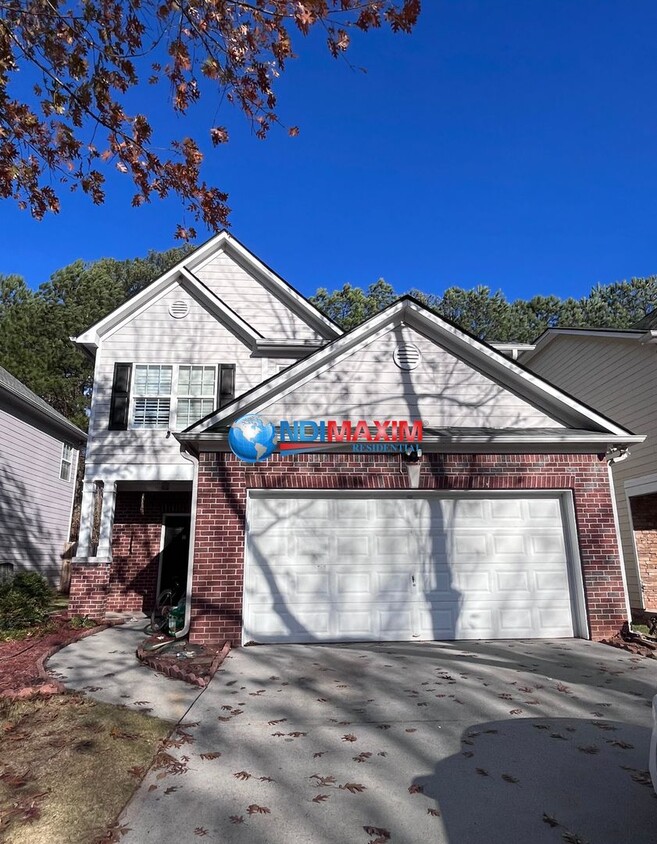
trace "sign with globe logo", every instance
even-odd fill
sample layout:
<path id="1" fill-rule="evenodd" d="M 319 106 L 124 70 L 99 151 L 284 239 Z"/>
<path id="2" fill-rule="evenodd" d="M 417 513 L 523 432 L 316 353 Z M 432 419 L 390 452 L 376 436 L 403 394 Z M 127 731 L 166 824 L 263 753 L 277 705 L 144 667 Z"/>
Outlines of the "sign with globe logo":
<path id="1" fill-rule="evenodd" d="M 228 443 L 233 453 L 244 462 L 253 463 L 264 461 L 275 451 L 277 442 L 275 426 L 270 422 L 257 415 L 247 415 L 233 422 L 229 430 Z"/>

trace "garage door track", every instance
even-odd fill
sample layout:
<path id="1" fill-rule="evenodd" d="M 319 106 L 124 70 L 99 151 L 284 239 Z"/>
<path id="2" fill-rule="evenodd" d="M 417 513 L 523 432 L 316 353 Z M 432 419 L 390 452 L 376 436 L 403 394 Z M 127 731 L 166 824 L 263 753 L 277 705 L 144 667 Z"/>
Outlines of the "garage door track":
<path id="1" fill-rule="evenodd" d="M 225 844 L 344 844 L 505 843 L 558 844 L 565 841 L 595 844 L 655 844 L 657 801 L 646 774 L 651 721 L 650 701 L 657 690 L 657 662 L 577 639 L 527 642 L 423 643 L 356 645 L 284 645 L 251 647 L 232 652 L 142 784 L 120 821 L 126 844 L 171 840 L 190 843 L 200 838 Z"/>

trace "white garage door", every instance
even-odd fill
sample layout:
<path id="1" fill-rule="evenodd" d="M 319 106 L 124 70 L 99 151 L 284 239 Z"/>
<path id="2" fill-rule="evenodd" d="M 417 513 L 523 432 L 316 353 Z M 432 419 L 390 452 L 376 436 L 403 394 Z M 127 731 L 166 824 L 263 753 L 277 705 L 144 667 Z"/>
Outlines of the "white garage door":
<path id="1" fill-rule="evenodd" d="M 438 495 L 280 494 L 251 494 L 248 515 L 244 605 L 244 641 L 281 642 L 562 637 L 574 636 L 574 598 L 582 585 L 569 565 L 560 496 L 512 497 L 505 495 L 447 497 Z"/>

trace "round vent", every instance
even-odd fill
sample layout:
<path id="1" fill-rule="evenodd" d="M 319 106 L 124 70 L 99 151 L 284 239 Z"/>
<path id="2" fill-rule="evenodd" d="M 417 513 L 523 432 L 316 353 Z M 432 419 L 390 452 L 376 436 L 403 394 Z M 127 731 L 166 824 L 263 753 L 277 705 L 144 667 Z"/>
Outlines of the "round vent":
<path id="1" fill-rule="evenodd" d="M 169 307 L 169 312 L 172 317 L 176 319 L 180 319 L 186 317 L 189 312 L 189 306 L 186 301 L 178 300 L 179 301 L 172 302 Z"/>
<path id="2" fill-rule="evenodd" d="M 393 360 L 398 367 L 404 370 L 413 370 L 418 366 L 421 360 L 421 353 L 417 346 L 413 344 L 402 344 L 397 347 L 393 354 Z"/>

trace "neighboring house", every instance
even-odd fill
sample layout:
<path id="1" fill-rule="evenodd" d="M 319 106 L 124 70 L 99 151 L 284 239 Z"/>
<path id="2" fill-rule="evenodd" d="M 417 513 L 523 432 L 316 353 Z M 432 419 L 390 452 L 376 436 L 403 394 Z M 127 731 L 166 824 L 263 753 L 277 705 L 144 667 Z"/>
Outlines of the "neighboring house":
<path id="1" fill-rule="evenodd" d="M 519 361 L 533 371 L 630 428 L 648 435 L 645 442 L 632 445 L 630 459 L 614 461 L 613 470 L 616 503 L 630 600 L 633 609 L 657 612 L 657 316 L 652 314 L 631 330 L 549 329 L 540 336 L 532 349 L 520 353 Z"/>
<path id="2" fill-rule="evenodd" d="M 53 586 L 59 586 L 63 555 L 66 551 L 69 538 L 79 449 L 86 442 L 86 435 L 0 366 L 0 529 L 3 539 L 0 555 L 0 577 L 24 571 L 35 571 L 45 576 Z"/>
<path id="3" fill-rule="evenodd" d="M 195 251 L 167 274 L 76 339 L 96 357 L 78 557 L 72 568 L 71 611 L 100 616 L 109 611 L 149 611 L 159 589 L 177 582 L 187 593 L 185 628 L 193 641 L 282 642 L 608 636 L 618 631 L 628 614 L 606 455 L 644 440 L 406 297 L 346 334 L 231 236 L 223 232 Z M 343 437 L 346 419 L 361 433 L 380 438 L 370 443 L 315 442 L 310 453 L 289 453 L 305 443 L 282 443 L 267 459 L 247 464 L 232 452 L 227 439 L 245 426 L 229 427 L 249 413 L 273 421 L 283 440 L 291 433 L 310 439 L 320 423 L 335 420 Z M 99 548 L 90 547 L 96 488 L 103 486 Z M 401 431 L 402 445 L 387 440 Z M 421 452 L 415 440 L 423 424 Z"/>

